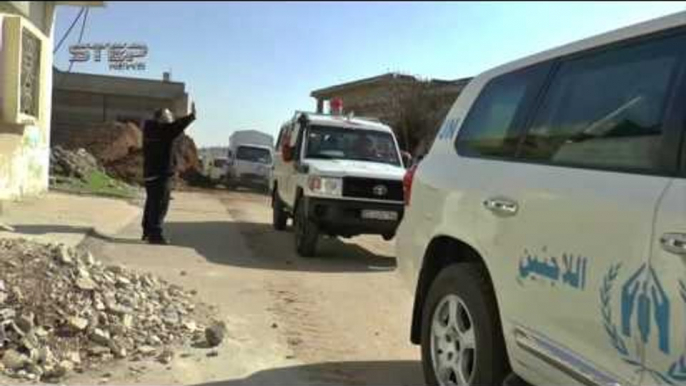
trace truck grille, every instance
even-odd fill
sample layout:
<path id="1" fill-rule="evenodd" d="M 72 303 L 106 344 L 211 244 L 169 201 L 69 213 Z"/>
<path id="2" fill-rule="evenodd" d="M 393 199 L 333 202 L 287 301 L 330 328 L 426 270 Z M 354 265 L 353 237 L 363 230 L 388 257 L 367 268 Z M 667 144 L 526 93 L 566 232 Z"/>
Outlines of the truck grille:
<path id="1" fill-rule="evenodd" d="M 343 197 L 349 197 L 380 200 L 399 201 L 403 201 L 403 188 L 402 181 L 396 180 L 387 180 L 353 177 L 343 177 Z"/>

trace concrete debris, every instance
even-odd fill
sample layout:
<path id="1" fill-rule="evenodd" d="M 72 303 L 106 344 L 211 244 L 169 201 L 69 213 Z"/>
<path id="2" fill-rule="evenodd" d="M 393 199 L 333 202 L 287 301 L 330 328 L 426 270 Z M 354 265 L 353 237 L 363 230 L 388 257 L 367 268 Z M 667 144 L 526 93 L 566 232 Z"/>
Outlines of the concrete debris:
<path id="1" fill-rule="evenodd" d="M 98 328 L 96 328 L 93 332 L 90 337 L 92 341 L 102 346 L 110 347 L 110 335 L 108 331 L 105 331 Z"/>
<path id="2" fill-rule="evenodd" d="M 14 322 L 23 333 L 28 333 L 32 331 L 34 327 L 34 315 L 33 313 L 29 313 L 27 314 L 23 314 L 17 318 Z"/>
<path id="3" fill-rule="evenodd" d="M 60 261 L 64 264 L 71 264 L 73 263 L 72 256 L 71 258 L 72 253 L 71 252 L 67 246 L 61 246 L 59 250 L 59 256 L 58 254 Z"/>
<path id="4" fill-rule="evenodd" d="M 8 320 L 12 320 L 16 315 L 16 311 L 14 309 L 8 308 L 4 308 L 6 309 L 0 309 L 0 321 Z"/>
<path id="5" fill-rule="evenodd" d="M 127 352 L 126 348 L 119 343 L 115 341 L 110 341 L 109 343 L 109 347 L 112 352 L 116 358 L 121 359 L 126 357 L 127 356 Z"/>
<path id="6" fill-rule="evenodd" d="M 226 326 L 224 322 L 216 321 L 206 328 L 205 333 L 206 342 L 210 347 L 214 347 L 219 346 L 222 342 L 226 334 Z"/>
<path id="7" fill-rule="evenodd" d="M 126 314 L 122 315 L 122 326 L 127 329 L 131 329 L 133 326 L 133 316 L 130 314 Z"/>
<path id="8" fill-rule="evenodd" d="M 68 318 L 68 324 L 70 328 L 76 331 L 81 331 L 85 330 L 88 326 L 89 322 L 88 319 L 83 318 L 74 316 Z"/>
<path id="9" fill-rule="evenodd" d="M 169 364 L 173 360 L 174 356 L 174 352 L 168 349 L 165 349 L 157 358 L 158 362 L 159 362 L 166 365 Z"/>
<path id="10" fill-rule="evenodd" d="M 193 332 L 197 330 L 197 325 L 195 321 L 189 321 L 184 323 L 183 324 L 183 325 L 185 328 L 191 332 Z"/>
<path id="11" fill-rule="evenodd" d="M 174 286 L 149 274 L 142 274 L 123 267 L 109 267 L 102 264 L 86 251 L 53 244 L 42 244 L 20 239 L 0 239 L 0 372 L 18 379 L 37 381 L 58 381 L 74 371 L 78 372 L 95 370 L 115 359 L 151 357 L 166 365 L 174 359 L 174 353 L 170 348 L 191 341 L 203 317 L 197 312 L 192 295 L 178 286 Z M 216 346 L 223 340 L 226 329 L 223 323 L 213 323 L 205 334 L 208 341 Z"/>
<path id="12" fill-rule="evenodd" d="M 95 157 L 84 149 L 79 149 L 75 151 L 67 150 L 58 145 L 51 148 L 50 161 L 50 175 L 69 177 L 80 179 L 85 181 L 90 174 L 96 171 L 102 171 L 103 169 Z"/>
<path id="13" fill-rule="evenodd" d="M 94 290 L 97 286 L 95 282 L 91 279 L 87 277 L 79 277 L 76 281 L 75 283 L 78 288 L 82 290 L 89 291 Z"/>
<path id="14" fill-rule="evenodd" d="M 10 349 L 5 351 L 2 357 L 2 362 L 5 368 L 9 370 L 16 371 L 22 369 L 28 362 L 28 358 L 24 355 L 13 349 Z"/>
<path id="15" fill-rule="evenodd" d="M 152 354 L 157 350 L 153 347 L 145 345 L 138 347 L 138 352 L 143 355 L 148 355 Z"/>

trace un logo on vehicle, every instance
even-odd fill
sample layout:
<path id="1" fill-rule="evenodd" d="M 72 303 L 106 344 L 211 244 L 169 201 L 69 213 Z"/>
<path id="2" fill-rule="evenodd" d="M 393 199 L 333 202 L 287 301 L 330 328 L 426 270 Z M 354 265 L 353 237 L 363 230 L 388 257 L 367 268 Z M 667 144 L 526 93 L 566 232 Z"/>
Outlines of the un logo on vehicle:
<path id="1" fill-rule="evenodd" d="M 656 382 L 671 385 L 680 384 L 686 381 L 686 353 L 682 353 L 667 369 L 655 369 L 642 364 L 640 354 L 636 348 L 632 351 L 628 343 L 632 339 L 639 339 L 645 347 L 653 343 L 664 355 L 670 355 L 671 350 L 670 341 L 671 304 L 656 273 L 650 265 L 644 264 L 628 278 L 617 291 L 619 295 L 620 317 L 617 325 L 612 313 L 612 308 L 615 283 L 621 269 L 621 263 L 611 266 L 603 279 L 600 291 L 601 313 L 603 324 L 611 344 L 626 363 L 636 368 L 636 372 L 647 372 Z M 679 281 L 682 304 L 686 304 L 686 286 L 683 281 Z"/>
<path id="2" fill-rule="evenodd" d="M 373 190 L 374 195 L 379 196 L 385 196 L 388 192 L 388 188 L 384 185 L 377 185 L 375 186 L 374 186 L 372 192 Z"/>

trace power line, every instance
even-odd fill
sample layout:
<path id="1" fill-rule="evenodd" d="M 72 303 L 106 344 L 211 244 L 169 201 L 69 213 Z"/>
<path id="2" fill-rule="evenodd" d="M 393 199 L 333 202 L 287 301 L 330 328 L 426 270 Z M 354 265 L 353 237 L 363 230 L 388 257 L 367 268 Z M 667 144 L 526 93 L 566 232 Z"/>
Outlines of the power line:
<path id="1" fill-rule="evenodd" d="M 80 11 L 76 17 L 72 22 L 72 23 L 65 33 L 56 46 L 53 51 L 53 54 L 57 53 L 57 52 L 68 36 L 75 25 L 86 9 L 86 7 L 82 7 Z"/>
<path id="2" fill-rule="evenodd" d="M 82 21 L 81 28 L 79 35 L 78 41 L 79 45 L 82 41 L 84 34 L 86 26 L 86 24 L 89 12 L 89 8 L 87 8 L 86 7 L 84 16 Z M 68 69 L 58 87 L 61 86 L 66 79 L 66 75 L 68 75 L 72 70 L 74 63 L 74 61 L 70 61 L 70 64 Z"/>

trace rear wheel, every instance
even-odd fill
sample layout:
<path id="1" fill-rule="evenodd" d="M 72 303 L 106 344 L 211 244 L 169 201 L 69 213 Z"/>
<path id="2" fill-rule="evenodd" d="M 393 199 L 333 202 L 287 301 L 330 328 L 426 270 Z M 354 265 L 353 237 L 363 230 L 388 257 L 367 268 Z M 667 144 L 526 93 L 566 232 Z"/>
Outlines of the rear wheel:
<path id="1" fill-rule="evenodd" d="M 486 273 L 480 265 L 469 263 L 460 263 L 445 268 L 432 283 L 422 312 L 422 360 L 426 383 L 430 385 L 500 385 L 509 372 L 503 336 L 495 299 L 492 289 L 486 278 Z"/>
<path id="2" fill-rule="evenodd" d="M 277 192 L 274 192 L 272 197 L 273 219 L 273 226 L 275 230 L 282 231 L 286 229 L 287 225 L 288 215 L 286 211 L 283 203 L 279 197 Z"/>
<path id="3" fill-rule="evenodd" d="M 301 202 L 297 204 L 295 217 L 294 220 L 294 226 L 296 246 L 296 250 L 299 255 L 303 257 L 312 257 L 315 253 L 319 235 L 318 225 L 309 219 L 306 214 L 306 203 L 301 201 Z"/>

